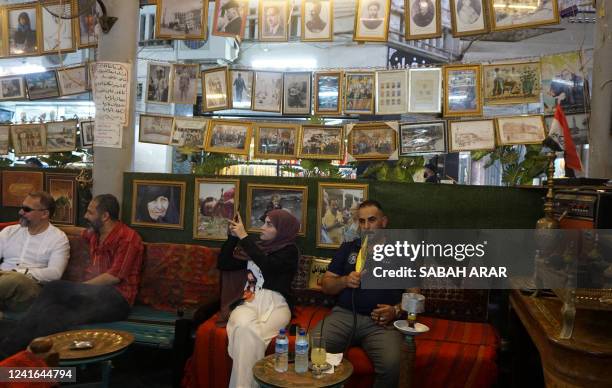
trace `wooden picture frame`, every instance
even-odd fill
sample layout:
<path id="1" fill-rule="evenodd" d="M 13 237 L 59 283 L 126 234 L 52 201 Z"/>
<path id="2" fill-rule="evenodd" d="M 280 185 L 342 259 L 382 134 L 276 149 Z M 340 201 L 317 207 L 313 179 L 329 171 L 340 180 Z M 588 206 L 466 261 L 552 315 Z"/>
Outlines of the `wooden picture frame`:
<path id="1" fill-rule="evenodd" d="M 560 18 L 557 0 L 551 0 L 548 2 L 538 2 L 537 6 L 533 6 L 534 2 L 531 0 L 518 0 L 506 1 L 506 7 L 497 0 L 489 0 L 491 31 L 500 31 L 539 26 L 557 24 L 560 22 Z M 531 16 L 538 13 L 542 18 L 542 14 L 547 13 L 546 17 L 541 19 L 537 19 Z M 503 13 L 506 8 L 511 8 L 511 13 L 507 12 Z M 550 9 L 542 7 L 550 4 Z M 546 12 L 540 11 L 546 10 Z"/>
<path id="2" fill-rule="evenodd" d="M 541 91 L 541 64 L 539 60 L 536 62 L 524 62 L 500 64 L 483 65 L 483 96 L 485 105 L 539 103 Z"/>
<path id="3" fill-rule="evenodd" d="M 317 211 L 317 226 L 316 247 L 321 248 L 336 249 L 345 241 L 347 236 L 352 234 L 356 237 L 358 236 L 359 224 L 355 217 L 359 204 L 368 198 L 369 184 L 341 183 L 328 183 L 318 182 Z M 343 216 L 346 210 L 352 215 L 347 221 Z M 335 215 L 331 209 L 333 203 L 337 204 L 336 213 Z M 327 198 L 330 204 L 324 203 Z M 354 195 L 361 192 L 359 196 Z"/>
<path id="4" fill-rule="evenodd" d="M 145 103 L 152 104 L 170 104 L 171 90 L 170 88 L 172 84 L 171 76 L 172 65 L 167 63 L 147 62 L 147 83 L 145 97 Z"/>
<path id="5" fill-rule="evenodd" d="M 373 123 L 354 124 L 351 129 L 347 129 L 347 135 L 348 139 L 347 148 L 347 153 L 356 160 L 388 160 L 397 150 L 397 131 L 386 123 Z M 384 140 L 389 140 L 391 144 L 377 141 L 368 142 L 371 138 L 384 136 Z"/>
<path id="6" fill-rule="evenodd" d="M 355 12 L 353 40 L 363 42 L 386 42 L 388 38 L 389 22 L 391 10 L 391 0 L 357 0 Z M 382 19 L 380 16 L 382 10 Z"/>
<path id="7" fill-rule="evenodd" d="M 56 0 L 40 2 L 41 32 L 41 54 L 54 54 L 72 52 L 76 51 L 75 32 L 75 26 L 72 19 L 68 19 L 58 18 L 48 11 L 49 8 L 53 13 L 70 17 L 75 14 L 74 2 L 68 1 L 61 1 Z M 59 40 L 58 39 L 58 29 L 61 29 Z"/>
<path id="8" fill-rule="evenodd" d="M 49 71 L 25 74 L 24 77 L 28 93 L 28 98 L 31 100 L 45 99 L 59 97 L 60 95 L 59 86 L 57 78 L 57 74 L 55 70 L 47 70 Z"/>
<path id="9" fill-rule="evenodd" d="M 309 116 L 312 108 L 311 104 L 312 100 L 312 72 L 288 72 L 283 74 L 283 105 L 282 109 L 283 115 L 302 115 Z"/>
<path id="10" fill-rule="evenodd" d="M 254 71 L 250 70 L 239 70 L 229 69 L 229 78 L 232 100 L 231 109 L 251 110 L 253 107 L 254 83 Z M 243 93 L 248 94 L 248 99 L 243 97 Z"/>
<path id="11" fill-rule="evenodd" d="M 227 67 L 223 66 L 224 67 L 217 67 L 204 70 L 201 72 L 202 94 L 202 111 L 207 111 L 224 110 L 230 108 L 231 96 L 231 88 L 229 88 L 229 75 Z"/>
<path id="12" fill-rule="evenodd" d="M 11 125 L 11 142 L 13 146 L 15 155 L 20 156 L 34 155 L 41 154 L 46 152 L 46 128 L 44 124 L 27 124 L 23 125 Z"/>
<path id="13" fill-rule="evenodd" d="M 345 74 L 344 109 L 344 114 L 374 114 L 375 86 L 375 72 L 346 72 Z"/>
<path id="14" fill-rule="evenodd" d="M 546 137 L 546 127 L 543 115 L 523 115 L 521 116 L 499 117 L 495 118 L 497 137 L 498 144 L 502 145 L 533 144 L 541 144 Z"/>
<path id="15" fill-rule="evenodd" d="M 22 57 L 39 55 L 41 51 L 40 18 L 41 20 L 40 4 L 29 3 L 25 4 L 9 6 L 5 7 L 6 17 L 6 22 L 5 33 L 7 44 L 6 52 L 8 57 Z M 18 31 L 16 25 L 20 23 L 19 19 L 23 20 L 23 25 L 29 25 L 28 29 L 24 31 Z M 34 16 L 35 22 L 31 21 Z"/>
<path id="16" fill-rule="evenodd" d="M 72 225 L 76 224 L 78 201 L 76 186 L 76 174 L 62 173 L 45 173 L 45 183 L 46 191 L 54 198 L 56 206 L 55 213 L 50 219 L 53 224 Z"/>
<path id="17" fill-rule="evenodd" d="M 409 70 L 408 105 L 408 113 L 440 113 L 442 109 L 442 68 L 419 68 Z"/>
<path id="18" fill-rule="evenodd" d="M 0 57 L 7 57 L 8 47 L 8 21 L 6 9 L 5 7 L 0 7 Z"/>
<path id="19" fill-rule="evenodd" d="M 444 113 L 444 117 L 482 116 L 483 103 L 482 105 L 481 65 L 449 65 L 443 67 L 445 88 Z M 451 100 L 463 101 L 461 102 L 453 102 L 451 105 Z"/>
<path id="20" fill-rule="evenodd" d="M 268 211 L 281 208 L 287 210 L 299 220 L 300 224 L 298 235 L 302 236 L 306 236 L 307 225 L 308 187 L 297 185 L 282 185 L 247 183 L 246 219 L 244 224 L 248 232 L 260 233 L 260 228 L 259 224 L 263 224 L 262 218 Z M 287 197 L 283 198 L 283 192 L 301 197 L 298 201 L 301 202 L 299 212 L 292 206 L 287 206 Z"/>
<path id="21" fill-rule="evenodd" d="M 234 120 L 210 120 L 208 127 L 204 149 L 208 152 L 225 153 L 249 156 L 251 136 L 253 123 Z M 232 134 L 232 136 L 238 136 L 237 145 L 233 147 L 226 145 L 217 145 L 217 140 L 220 144 L 224 141 L 222 132 L 229 129 L 237 129 L 244 133 L 238 135 Z M 244 143 L 240 146 L 241 141 Z"/>
<path id="22" fill-rule="evenodd" d="M 44 186 L 43 172 L 12 170 L 2 170 L 2 207 L 21 207 L 23 203 L 23 200 L 29 193 L 37 191 L 42 191 Z"/>
<path id="23" fill-rule="evenodd" d="M 484 34 L 489 32 L 489 23 L 488 0 L 449 0 L 451 16 L 452 36 L 457 37 L 470 36 L 475 35 Z"/>
<path id="24" fill-rule="evenodd" d="M 310 42 L 314 42 L 333 41 L 333 26 L 334 22 L 333 11 L 333 0 L 304 0 L 301 4 L 301 41 Z M 320 15 L 322 14 L 326 16 L 323 19 Z"/>
<path id="25" fill-rule="evenodd" d="M 405 0 L 404 6 L 405 36 L 405 40 L 413 40 L 435 38 L 442 36 L 441 5 L 441 0 Z"/>
<path id="26" fill-rule="evenodd" d="M 449 152 L 464 152 L 484 150 L 494 150 L 496 146 L 496 136 L 495 123 L 493 119 L 486 119 L 482 120 L 478 120 L 448 121 L 448 136 Z"/>
<path id="27" fill-rule="evenodd" d="M 61 97 L 62 96 L 74 95 L 89 92 L 90 90 L 89 73 L 87 65 L 82 65 L 73 67 L 57 69 L 57 77 Z"/>
<path id="28" fill-rule="evenodd" d="M 0 101 L 11 100 L 21 100 L 26 98 L 26 91 L 25 80 L 23 76 L 6 76 L 0 78 Z"/>
<path id="29" fill-rule="evenodd" d="M 307 125 L 302 125 L 299 132 L 298 155 L 299 159 L 318 159 L 343 160 L 344 156 L 344 126 Z M 329 139 L 334 141 L 330 148 Z"/>
<path id="30" fill-rule="evenodd" d="M 74 19 L 75 25 L 77 47 L 80 49 L 92 47 L 97 47 L 101 29 L 99 21 L 99 18 L 102 14 L 102 10 L 97 2 L 94 2 L 92 7 L 87 7 L 85 6 L 93 4 L 88 0 L 74 0 L 75 8 L 79 17 Z M 84 6 L 87 10 L 83 10 Z"/>
<path id="31" fill-rule="evenodd" d="M 231 37 L 244 37 L 244 33 L 247 17 L 249 13 L 249 4 L 248 0 L 216 0 L 213 17 L 213 25 L 211 34 L 216 36 Z"/>
<path id="32" fill-rule="evenodd" d="M 253 103 L 252 110 L 255 111 L 282 113 L 283 91 L 283 72 L 261 71 L 256 71 L 254 75 L 253 88 Z"/>
<path id="33" fill-rule="evenodd" d="M 79 122 L 80 138 L 80 144 L 82 148 L 88 148 L 93 147 L 94 143 L 95 121 L 93 120 L 87 120 Z"/>
<path id="34" fill-rule="evenodd" d="M 67 120 L 65 121 L 49 122 L 45 124 L 46 126 L 46 152 L 67 152 L 76 150 L 77 144 L 77 128 L 78 120 Z"/>
<path id="35" fill-rule="evenodd" d="M 287 42 L 288 40 L 290 27 L 288 23 L 291 7 L 288 0 L 259 0 L 258 25 L 258 31 L 259 41 L 264 42 Z"/>
<path id="36" fill-rule="evenodd" d="M 172 133 L 174 129 L 174 116 L 170 116 L 160 115 L 141 113 L 139 117 L 139 137 L 138 141 L 142 143 L 169 145 L 172 138 Z M 147 131 L 147 127 L 152 130 Z"/>
<path id="37" fill-rule="evenodd" d="M 198 82 L 200 70 L 199 64 L 172 64 L 170 80 L 171 84 L 170 89 L 170 102 L 177 104 L 195 105 L 197 101 L 198 89 Z"/>
<path id="38" fill-rule="evenodd" d="M 254 148 L 254 157 L 257 159 L 273 159 L 284 160 L 297 159 L 298 150 L 299 132 L 300 126 L 296 124 L 284 123 L 279 122 L 275 123 L 260 123 L 258 122 L 254 130 L 255 147 Z M 271 150 L 269 153 L 267 149 Z"/>
<path id="39" fill-rule="evenodd" d="M 170 140 L 169 145 L 197 151 L 203 148 L 206 136 L 209 120 L 201 117 L 174 117 L 171 137 Z"/>
<path id="40" fill-rule="evenodd" d="M 182 181 L 140 180 L 133 180 L 132 187 L 131 225 L 155 228 L 184 229 L 185 196 L 186 188 L 186 182 Z"/>
<path id="41" fill-rule="evenodd" d="M 195 178 L 195 185 L 194 206 L 193 223 L 193 239 L 213 240 L 222 241 L 227 240 L 228 221 L 233 219 L 238 210 L 239 205 L 240 183 L 240 179 Z M 215 194 L 211 191 L 219 191 L 219 196 L 215 198 Z M 205 185 L 211 186 L 206 192 L 203 189 Z M 231 192 L 227 189 L 231 187 Z M 230 200 L 233 206 L 229 204 Z"/>
<path id="42" fill-rule="evenodd" d="M 207 40 L 208 16 L 208 0 L 183 0 L 179 1 L 167 0 L 156 0 L 155 35 L 156 39 L 191 40 Z M 189 14 L 190 18 L 183 16 L 184 20 L 171 20 L 170 16 L 172 13 L 184 15 Z M 195 21 L 192 26 L 187 25 L 187 20 Z M 171 7 L 175 7 L 168 10 L 167 3 Z M 200 19 L 198 24 L 198 18 Z"/>
<path id="43" fill-rule="evenodd" d="M 325 71 L 323 72 L 314 72 L 314 114 L 317 116 L 333 116 L 340 115 L 342 111 L 343 81 L 343 71 Z M 322 94 L 335 94 L 335 96 L 326 97 L 322 98 Z"/>
<path id="44" fill-rule="evenodd" d="M 0 125 L 0 155 L 8 155 L 10 148 L 10 125 Z"/>
<path id="45" fill-rule="evenodd" d="M 407 156 L 423 154 L 437 154 L 447 152 L 446 129 L 446 121 L 440 121 L 419 122 L 399 123 L 399 156 Z"/>

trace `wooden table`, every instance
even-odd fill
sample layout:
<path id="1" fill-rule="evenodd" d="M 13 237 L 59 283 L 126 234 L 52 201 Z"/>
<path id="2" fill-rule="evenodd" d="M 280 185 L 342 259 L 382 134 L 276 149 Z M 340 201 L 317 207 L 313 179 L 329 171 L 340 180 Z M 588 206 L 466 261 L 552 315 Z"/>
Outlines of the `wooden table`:
<path id="1" fill-rule="evenodd" d="M 548 387 L 576 388 L 581 387 L 593 388 L 598 387 L 612 387 L 612 312 L 607 311 L 577 310 L 572 338 L 562 340 L 559 336 L 562 326 L 562 318 L 561 314 L 562 302 L 556 297 L 533 297 L 521 294 L 518 290 L 513 290 L 510 297 L 511 305 L 539 351 L 546 385 Z"/>
<path id="2" fill-rule="evenodd" d="M 263 387 L 333 387 L 342 385 L 353 373 L 353 365 L 344 357 L 342 361 L 335 369 L 333 374 L 323 373 L 321 378 L 315 378 L 310 370 L 304 373 L 299 374 L 294 371 L 294 363 L 290 363 L 287 372 L 283 373 L 277 372 L 274 368 L 274 353 L 258 361 L 253 368 L 253 374 L 256 381 Z"/>

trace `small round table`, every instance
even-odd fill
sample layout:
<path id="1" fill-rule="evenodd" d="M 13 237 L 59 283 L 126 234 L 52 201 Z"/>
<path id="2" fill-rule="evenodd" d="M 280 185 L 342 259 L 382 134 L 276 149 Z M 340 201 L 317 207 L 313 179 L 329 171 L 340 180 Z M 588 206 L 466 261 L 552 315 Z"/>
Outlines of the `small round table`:
<path id="1" fill-rule="evenodd" d="M 277 372 L 274 368 L 274 354 L 267 356 L 256 363 L 253 368 L 253 374 L 256 381 L 263 387 L 285 388 L 296 387 L 333 387 L 340 386 L 350 377 L 353 372 L 353 366 L 345 357 L 338 366 L 334 367 L 334 373 L 331 374 L 323 373 L 321 378 L 315 378 L 310 370 L 304 373 L 299 374 L 294 371 L 294 363 L 290 363 L 287 372 L 281 373 Z"/>

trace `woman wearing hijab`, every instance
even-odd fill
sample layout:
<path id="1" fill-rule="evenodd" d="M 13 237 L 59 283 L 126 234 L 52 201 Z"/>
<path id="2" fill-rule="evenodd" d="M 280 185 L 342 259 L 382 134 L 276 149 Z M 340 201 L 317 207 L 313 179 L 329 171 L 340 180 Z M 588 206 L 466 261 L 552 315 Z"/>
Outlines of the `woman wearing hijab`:
<path id="1" fill-rule="evenodd" d="M 178 201 L 179 189 L 174 187 L 162 186 L 139 186 L 137 196 L 138 199 L 136 213 L 136 221 L 140 222 L 144 222 L 168 224 L 179 224 L 179 214 L 176 206 Z"/>
<path id="2" fill-rule="evenodd" d="M 265 355 L 265 351 L 271 339 L 275 337 L 280 329 L 286 327 L 290 320 L 292 303 L 290 293 L 292 280 L 297 270 L 299 254 L 295 241 L 300 226 L 298 220 L 290 213 L 284 210 L 273 210 L 268 212 L 258 241 L 247 234 L 239 214 L 230 222 L 228 238 L 221 249 L 218 266 L 220 270 L 232 271 L 246 269 L 251 278 L 244 278 L 240 291 L 245 291 L 235 304 L 239 305 L 230 313 L 227 331 L 229 341 L 228 352 L 233 361 L 231 377 L 229 387 L 256 387 L 252 373 L 253 365 Z"/>

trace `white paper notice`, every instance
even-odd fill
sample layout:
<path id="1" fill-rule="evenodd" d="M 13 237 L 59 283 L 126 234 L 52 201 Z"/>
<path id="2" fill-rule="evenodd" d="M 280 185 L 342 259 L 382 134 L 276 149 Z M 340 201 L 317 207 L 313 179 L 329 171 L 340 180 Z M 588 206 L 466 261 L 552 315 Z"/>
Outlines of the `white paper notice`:
<path id="1" fill-rule="evenodd" d="M 97 62 L 93 64 L 92 79 L 93 96 L 96 111 L 94 137 L 94 146 L 99 147 L 103 147 L 122 148 L 122 134 L 124 126 L 128 125 L 129 91 L 129 87 L 131 84 L 131 66 L 129 63 L 109 62 Z"/>

